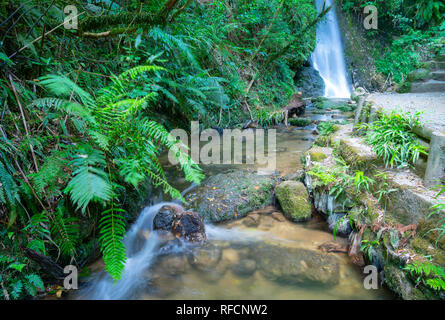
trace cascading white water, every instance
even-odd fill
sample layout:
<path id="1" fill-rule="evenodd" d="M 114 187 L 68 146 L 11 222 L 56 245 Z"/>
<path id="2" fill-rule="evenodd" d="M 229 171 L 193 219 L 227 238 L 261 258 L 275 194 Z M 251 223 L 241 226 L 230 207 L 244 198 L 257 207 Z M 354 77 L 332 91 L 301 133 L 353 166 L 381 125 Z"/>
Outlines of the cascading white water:
<path id="1" fill-rule="evenodd" d="M 144 274 L 155 260 L 159 251 L 158 249 L 162 241 L 157 232 L 151 232 L 153 229 L 153 221 L 156 214 L 164 205 L 171 205 L 174 203 L 167 203 L 163 202 L 150 207 L 145 208 L 141 213 L 136 221 L 126 235 L 124 240 L 124 244 L 127 249 L 127 260 L 125 264 L 125 268 L 122 275 L 122 279 L 114 283 L 110 275 L 104 272 L 91 280 L 92 284 L 84 291 L 81 298 L 85 298 L 98 300 L 119 299 L 129 299 L 133 298 L 139 287 L 144 284 Z M 148 237 L 144 242 L 143 235 L 148 233 Z"/>
<path id="2" fill-rule="evenodd" d="M 92 276 L 90 283 L 78 296 L 81 299 L 108 300 L 133 299 L 139 298 L 140 289 L 146 288 L 147 277 L 149 269 L 155 262 L 161 251 L 161 247 L 165 242 L 157 231 L 153 231 L 153 221 L 155 216 L 163 206 L 171 205 L 180 206 L 176 203 L 163 202 L 143 209 L 138 218 L 127 233 L 123 242 L 127 250 L 127 260 L 125 264 L 125 268 L 122 274 L 122 279 L 114 283 L 110 275 L 104 271 Z M 262 231 L 252 231 L 248 232 L 235 229 L 226 229 L 211 225 L 206 225 L 206 233 L 209 241 L 220 240 L 228 241 L 234 239 L 238 241 L 252 241 L 260 238 Z M 181 243 L 169 249 L 172 252 L 179 252 L 183 251 L 187 248 L 187 244 Z"/>
<path id="3" fill-rule="evenodd" d="M 337 16 L 333 7 L 328 13 L 324 21 L 320 22 L 317 28 L 317 44 L 312 56 L 312 61 L 314 68 L 318 71 L 324 82 L 325 86 L 325 91 L 324 96 L 331 98 L 349 98 L 351 93 L 350 86 L 348 82 L 340 33 Z M 316 0 L 317 11 L 321 11 L 325 2 L 327 7 L 332 5 L 333 0 Z"/>

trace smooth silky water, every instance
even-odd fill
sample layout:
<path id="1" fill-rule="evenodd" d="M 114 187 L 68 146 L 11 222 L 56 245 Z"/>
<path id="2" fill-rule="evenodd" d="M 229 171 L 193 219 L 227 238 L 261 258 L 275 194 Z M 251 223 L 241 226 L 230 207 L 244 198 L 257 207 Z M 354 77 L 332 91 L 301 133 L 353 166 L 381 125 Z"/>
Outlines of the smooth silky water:
<path id="1" fill-rule="evenodd" d="M 334 286 L 319 285 L 310 283 L 292 284 L 269 279 L 267 270 L 258 268 L 252 275 L 242 276 L 232 270 L 240 260 L 247 258 L 258 262 L 262 258 L 260 248 L 266 244 L 284 248 L 289 251 L 298 248 L 316 250 L 321 243 L 334 242 L 347 246 L 347 240 L 339 237 L 334 238 L 321 217 L 314 217 L 306 223 L 295 223 L 282 219 L 276 219 L 276 215 L 282 218 L 281 213 L 270 214 L 277 211 L 273 206 L 252 214 L 260 221 L 253 228 L 243 219 L 217 225 L 205 225 L 209 243 L 204 247 L 211 248 L 210 254 L 220 255 L 219 261 L 210 272 L 204 272 L 189 262 L 190 254 L 196 247 L 189 244 L 174 241 L 169 237 L 152 230 L 154 216 L 160 207 L 168 203 L 163 202 L 143 209 L 137 220 L 129 230 L 124 240 L 128 257 L 122 279 L 115 284 L 103 269 L 102 259 L 89 266 L 93 273 L 81 289 L 69 296 L 70 299 L 389 299 L 393 297 L 385 290 L 365 290 L 363 283 L 364 276 L 359 268 L 351 263 L 345 253 L 331 253 L 339 262 L 339 283 Z M 312 132 L 314 128 L 310 126 L 306 128 L 282 127 L 277 129 L 277 169 L 280 175 L 286 175 L 302 168 L 301 155 L 309 149 L 315 137 Z M 202 166 L 207 176 L 223 172 L 229 169 L 252 168 L 252 166 L 240 165 L 223 166 L 219 165 Z M 174 185 L 183 191 L 190 185 L 177 178 Z M 322 116 L 327 119 L 339 118 L 337 112 L 328 113 Z M 307 115 L 316 119 L 320 116 L 308 110 Z M 172 179 L 177 172 L 170 167 L 169 174 Z"/>
<path id="2" fill-rule="evenodd" d="M 336 13 L 334 6 L 327 14 L 324 20 L 317 25 L 317 44 L 312 56 L 312 63 L 314 67 L 319 73 L 323 80 L 325 85 L 325 97 L 336 98 L 349 98 L 351 93 L 351 87 L 348 80 L 345 63 L 341 37 Z M 323 4 L 326 3 L 326 7 L 336 4 L 334 0 L 315 0 L 318 11 L 321 11 Z"/>

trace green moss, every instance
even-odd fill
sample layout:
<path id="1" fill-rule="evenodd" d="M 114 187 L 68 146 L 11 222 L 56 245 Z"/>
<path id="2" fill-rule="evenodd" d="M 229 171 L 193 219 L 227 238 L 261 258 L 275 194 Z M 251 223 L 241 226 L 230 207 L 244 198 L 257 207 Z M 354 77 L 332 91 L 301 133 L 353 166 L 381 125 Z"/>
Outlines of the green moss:
<path id="1" fill-rule="evenodd" d="M 313 162 L 321 162 L 325 159 L 333 153 L 331 152 L 333 152 L 331 148 L 317 146 L 313 146 L 312 148 L 305 153 L 305 157 L 308 154 Z"/>
<path id="2" fill-rule="evenodd" d="M 413 71 L 407 75 L 407 80 L 411 82 L 413 81 L 422 80 L 427 80 L 429 77 L 429 70 L 425 69 L 418 69 Z"/>
<path id="3" fill-rule="evenodd" d="M 399 93 L 409 93 L 411 90 L 412 86 L 412 82 L 407 80 L 408 81 L 404 81 L 401 85 L 397 87 L 396 91 Z"/>
<path id="4" fill-rule="evenodd" d="M 306 188 L 303 183 L 295 181 L 286 181 L 278 185 L 275 189 L 275 193 L 282 208 L 285 216 L 292 220 L 296 222 L 305 220 L 311 217 L 311 207 L 309 201 L 309 197 Z"/>
<path id="5" fill-rule="evenodd" d="M 288 123 L 293 126 L 301 127 L 305 127 L 310 125 L 312 122 L 312 120 L 307 118 L 292 118 L 288 120 Z"/>
<path id="6" fill-rule="evenodd" d="M 430 218 L 424 218 L 419 221 L 418 226 L 418 231 L 417 229 L 418 234 L 426 239 L 431 243 L 435 245 L 436 245 L 436 240 L 437 242 L 437 248 L 441 249 L 441 250 L 445 251 L 445 236 L 438 238 L 441 232 L 437 230 L 433 230 L 439 225 L 439 219 L 437 216 L 433 216 Z"/>
<path id="7" fill-rule="evenodd" d="M 400 297 L 405 300 L 423 300 L 426 298 L 422 291 L 416 287 L 414 285 L 409 279 L 404 271 L 399 266 L 391 264 L 386 264 L 384 268 L 385 274 L 385 282 L 389 289 L 396 293 Z"/>
<path id="8" fill-rule="evenodd" d="M 410 242 L 410 247 L 417 253 L 422 256 L 432 256 L 434 262 L 440 265 L 445 265 L 445 252 L 442 250 L 435 248 L 433 244 L 429 241 L 419 236 L 415 236 Z"/>

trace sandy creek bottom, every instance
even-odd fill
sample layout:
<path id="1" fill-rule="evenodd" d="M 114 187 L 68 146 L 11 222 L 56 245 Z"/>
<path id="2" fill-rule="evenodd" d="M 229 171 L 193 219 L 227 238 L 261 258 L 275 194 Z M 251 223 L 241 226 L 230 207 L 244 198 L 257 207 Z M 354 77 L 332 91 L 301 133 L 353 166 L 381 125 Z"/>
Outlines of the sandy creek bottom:
<path id="1" fill-rule="evenodd" d="M 363 283 L 364 275 L 358 267 L 352 264 L 346 253 L 329 253 L 331 263 L 336 265 L 334 274 L 330 265 L 315 265 L 309 261 L 311 252 L 320 255 L 319 245 L 328 242 L 335 242 L 347 246 L 347 239 L 333 237 L 332 232 L 328 231 L 325 222 L 318 216 L 305 223 L 293 223 L 285 219 L 282 214 L 272 207 L 251 213 L 248 217 L 228 223 L 206 226 L 209 241 L 201 251 L 188 245 L 174 244 L 169 237 L 153 231 L 149 228 L 141 229 L 142 224 L 150 226 L 155 212 L 161 204 L 145 209 L 129 231 L 125 240 L 128 258 L 122 280 L 113 285 L 109 275 L 104 272 L 103 261 L 98 261 L 89 267 L 94 272 L 82 289 L 69 295 L 67 299 L 393 299 L 392 295 L 385 289 L 366 290 Z M 277 135 L 277 169 L 283 176 L 302 168 L 300 157 L 311 145 L 314 139 L 311 129 L 291 128 L 281 128 Z M 324 268 L 331 271 L 327 282 L 313 281 L 306 274 L 323 272 Z M 205 166 L 204 170 L 207 176 L 221 172 L 228 168 Z M 301 274 L 287 274 L 285 269 L 294 267 L 306 270 Z M 301 259 L 294 259 L 299 255 L 298 249 L 310 254 L 308 259 L 305 253 Z M 175 187 L 184 190 L 187 185 L 178 180 Z M 198 250 L 199 261 L 190 258 L 195 256 Z"/>

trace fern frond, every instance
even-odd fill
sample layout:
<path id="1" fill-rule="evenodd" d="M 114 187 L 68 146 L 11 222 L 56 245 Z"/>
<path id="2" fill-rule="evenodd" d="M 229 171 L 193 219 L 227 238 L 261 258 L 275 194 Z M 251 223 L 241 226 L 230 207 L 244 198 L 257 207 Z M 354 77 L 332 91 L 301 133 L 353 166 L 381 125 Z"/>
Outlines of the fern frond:
<path id="1" fill-rule="evenodd" d="M 125 80 L 128 78 L 132 80 L 136 79 L 141 74 L 149 72 L 165 71 L 167 70 L 163 67 L 154 65 L 147 65 L 143 66 L 138 66 L 125 71 L 119 75 L 119 79 L 121 80 Z"/>
<path id="2" fill-rule="evenodd" d="M 1 160 L 0 163 L 0 203 L 9 204 L 13 206 L 20 201 L 19 189 L 16 183 L 7 168 Z"/>
<path id="3" fill-rule="evenodd" d="M 125 210 L 113 207 L 102 212 L 102 217 L 99 222 L 99 226 L 100 232 L 99 239 L 101 242 L 101 251 L 102 251 L 106 269 L 114 280 L 119 280 L 124 269 L 126 258 L 126 249 L 122 242 L 125 234 L 125 222 L 122 214 Z"/>
<path id="4" fill-rule="evenodd" d="M 53 238 L 60 248 L 64 255 L 73 256 L 75 255 L 79 236 L 79 227 L 77 219 L 70 217 L 64 217 L 62 212 L 60 208 L 53 216 L 51 229 L 51 233 L 53 236 Z"/>
<path id="5" fill-rule="evenodd" d="M 22 280 L 17 280 L 12 283 L 11 288 L 10 294 L 12 298 L 16 300 L 20 298 L 22 294 L 23 290 L 23 284 Z"/>
<path id="6" fill-rule="evenodd" d="M 58 97 L 69 98 L 74 95 L 78 97 L 83 104 L 87 106 L 94 106 L 94 100 L 89 93 L 84 90 L 66 76 L 50 74 L 39 78 L 39 84 L 45 88 L 52 94 Z"/>
<path id="7" fill-rule="evenodd" d="M 73 160 L 69 163 L 74 167 L 73 177 L 69 182 L 65 191 L 65 193 L 69 193 L 73 202 L 77 204 L 77 208 L 84 212 L 88 204 L 93 201 L 104 203 L 110 200 L 112 196 L 112 187 L 107 175 L 103 168 L 106 166 L 106 162 L 105 155 L 100 151 L 94 149 L 88 145 L 83 146 L 85 147 L 79 149 L 79 153 L 75 155 Z"/>

